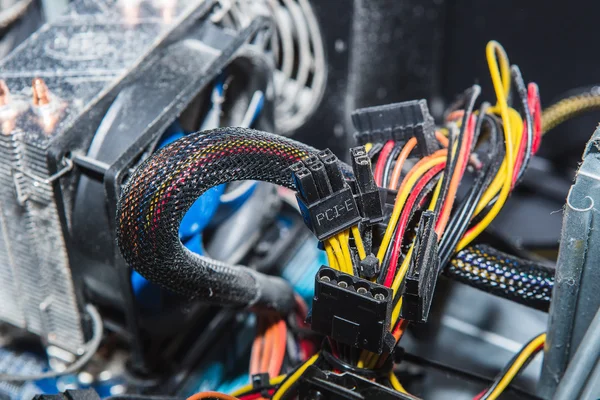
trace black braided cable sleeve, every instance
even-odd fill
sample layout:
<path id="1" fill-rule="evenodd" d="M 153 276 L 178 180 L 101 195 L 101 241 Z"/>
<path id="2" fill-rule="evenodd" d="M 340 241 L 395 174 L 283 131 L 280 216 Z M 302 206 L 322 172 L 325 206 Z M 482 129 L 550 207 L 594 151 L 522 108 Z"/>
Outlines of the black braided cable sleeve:
<path id="1" fill-rule="evenodd" d="M 528 260 L 524 260 L 501 252 L 491 247 L 484 245 L 475 245 L 462 250 L 455 254 L 442 273 L 447 277 L 484 291 L 542 311 L 548 311 L 554 284 L 554 269 L 545 266 Z"/>
<path id="2" fill-rule="evenodd" d="M 269 308 L 285 313 L 294 307 L 294 298 L 292 288 L 281 278 L 265 275 L 246 267 L 229 265 L 191 252 L 182 245 L 178 235 L 179 225 L 185 213 L 198 197 L 211 187 L 238 180 L 259 180 L 295 189 L 288 166 L 318 151 L 310 147 L 281 136 L 244 128 L 220 128 L 191 134 L 161 149 L 143 162 L 136 170 L 126 185 L 119 200 L 117 212 L 117 241 L 123 256 L 130 266 L 147 279 L 180 294 L 224 306 Z"/>

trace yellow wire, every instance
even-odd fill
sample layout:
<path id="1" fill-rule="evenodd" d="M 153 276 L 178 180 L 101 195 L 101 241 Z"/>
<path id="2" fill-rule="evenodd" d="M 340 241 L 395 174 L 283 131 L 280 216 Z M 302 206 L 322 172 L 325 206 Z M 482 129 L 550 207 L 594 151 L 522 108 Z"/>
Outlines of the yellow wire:
<path id="1" fill-rule="evenodd" d="M 414 241 L 406 255 L 399 269 L 394 278 L 392 285 L 393 292 L 393 296 L 395 296 L 401 285 L 405 277 L 408 270 L 410 264 L 410 260 L 412 255 L 414 246 Z M 391 320 L 395 322 L 395 319 Z"/>
<path id="2" fill-rule="evenodd" d="M 352 232 L 358 252 L 360 260 L 362 260 L 366 257 L 366 253 L 359 230 L 357 226 L 353 226 L 352 228 Z"/>
<path id="3" fill-rule="evenodd" d="M 351 256 L 349 248 L 349 230 L 345 230 L 338 236 L 341 247 L 346 269 L 346 273 L 353 275 L 354 271 L 353 270 L 353 265 Z"/>
<path id="4" fill-rule="evenodd" d="M 485 208 L 501 189 L 506 179 L 506 168 L 507 158 L 505 157 L 497 174 L 480 200 L 474 214 L 477 215 Z M 513 130 L 512 134 L 516 133 L 513 149 L 513 153 L 515 157 L 514 163 L 518 154 L 521 138 L 523 126 L 523 121 L 517 111 L 512 108 L 508 108 L 509 116 Z"/>
<path id="5" fill-rule="evenodd" d="M 399 289 L 409 267 L 414 245 L 414 242 L 409 249 L 404 260 L 403 261 L 398 272 L 395 277 L 392 286 L 394 297 Z M 367 367 L 368 368 L 374 368 L 378 359 L 377 354 L 362 350 L 359 360 L 358 367 L 361 368 Z M 398 319 L 402 304 L 402 299 L 401 297 L 393 310 L 390 329 L 392 329 L 395 325 Z M 439 197 L 440 187 L 440 183 L 438 183 L 432 197 L 430 208 L 434 209 Z"/>
<path id="6" fill-rule="evenodd" d="M 359 368 L 364 368 L 368 365 L 370 360 L 373 355 L 374 354 L 366 350 L 362 350 L 358 361 L 357 366 Z"/>
<path id="7" fill-rule="evenodd" d="M 545 343 L 546 335 L 544 332 L 534 339 L 519 355 L 513 364 L 501 380 L 498 385 L 490 394 L 486 399 L 494 400 L 498 398 L 519 372 L 525 362 L 535 351 L 539 347 Z"/>
<path id="8" fill-rule="evenodd" d="M 340 272 L 341 271 L 346 273 L 347 272 L 345 262 L 340 244 L 336 236 L 333 237 L 329 239 L 330 244 L 331 243 L 334 255 L 335 255 Z"/>
<path id="9" fill-rule="evenodd" d="M 443 172 L 441 176 L 440 174 L 440 178 L 434 190 L 430 204 L 428 208 L 429 212 L 434 210 L 441 191 L 443 176 Z"/>
<path id="10" fill-rule="evenodd" d="M 506 82 L 502 81 L 498 65 L 498 58 L 500 58 L 501 68 L 504 68 L 504 64 L 508 64 L 508 60 L 505 52 L 501 45 L 494 41 L 490 41 L 486 48 L 486 54 L 491 77 L 496 94 L 497 100 L 497 105 L 503 122 L 506 151 L 505 158 L 506 162 L 504 182 L 499 194 L 498 199 L 489 212 L 479 223 L 462 238 L 456 250 L 460 250 L 465 247 L 486 228 L 497 215 L 503 206 L 512 188 L 512 179 L 514 167 L 513 142 L 513 138 L 506 96 L 508 94 Z M 504 70 L 502 75 L 504 76 Z"/>
<path id="11" fill-rule="evenodd" d="M 248 384 L 238 389 L 232 393 L 230 395 L 234 397 L 239 397 L 250 391 L 254 389 L 254 387 L 252 384 Z M 269 380 L 269 384 L 272 386 L 280 384 L 285 378 L 286 378 L 287 374 L 282 374 Z"/>
<path id="12" fill-rule="evenodd" d="M 291 375 L 289 379 L 284 382 L 278 389 L 273 396 L 271 400 L 281 400 L 281 399 L 289 389 L 300 377 L 306 370 L 310 366 L 315 363 L 319 356 L 318 352 L 308 360 L 295 372 Z"/>
<path id="13" fill-rule="evenodd" d="M 381 264 L 391 240 L 401 213 L 412 188 L 419 178 L 427 172 L 431 168 L 446 160 L 446 156 L 440 156 L 432 159 L 424 163 L 411 175 L 409 180 L 403 186 L 402 191 L 398 193 L 392 213 L 378 252 L 377 257 L 380 263 Z"/>
<path id="14" fill-rule="evenodd" d="M 329 240 L 326 240 L 324 244 L 325 250 L 327 255 L 329 266 L 334 269 L 339 270 L 339 267 L 331 244 Z"/>
<path id="15" fill-rule="evenodd" d="M 408 393 L 399 381 L 397 377 L 392 370 L 390 373 L 389 379 L 392 386 L 396 391 L 406 394 L 408 394 Z"/>

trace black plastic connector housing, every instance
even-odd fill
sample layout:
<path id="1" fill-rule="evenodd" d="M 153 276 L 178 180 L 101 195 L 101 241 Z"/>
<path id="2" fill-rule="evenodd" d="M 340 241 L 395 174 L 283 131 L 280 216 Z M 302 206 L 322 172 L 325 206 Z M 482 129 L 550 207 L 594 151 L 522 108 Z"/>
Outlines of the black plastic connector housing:
<path id="1" fill-rule="evenodd" d="M 364 259 L 360 261 L 359 266 L 360 271 L 360 275 L 368 279 L 371 279 L 378 275 L 380 271 L 380 265 L 379 261 L 376 256 L 372 254 L 368 254 Z"/>
<path id="2" fill-rule="evenodd" d="M 384 351 L 391 351 L 395 343 L 393 336 L 389 332 L 393 298 L 391 289 L 358 277 L 343 273 L 323 265 L 315 277 L 315 293 L 310 321 L 312 330 L 330 337 L 336 341 L 352 346 L 380 354 Z"/>
<path id="3" fill-rule="evenodd" d="M 382 198 L 380 190 L 375 182 L 372 170 L 371 162 L 363 145 L 350 150 L 353 171 L 355 176 L 356 187 L 358 203 L 361 214 L 364 218 L 363 222 L 371 225 L 382 221 L 384 217 Z"/>
<path id="4" fill-rule="evenodd" d="M 325 150 L 302 161 L 294 164 L 290 167 L 297 190 L 297 200 L 306 225 L 311 229 L 319 240 L 324 240 L 336 234 L 357 224 L 362 219 L 351 188 L 345 180 L 339 165 L 337 157 L 329 150 Z"/>
<path id="5" fill-rule="evenodd" d="M 300 378 L 298 390 L 300 399 L 337 400 L 369 400 L 373 399 L 382 400 L 419 400 L 419 398 L 414 396 L 396 391 L 351 372 L 337 373 L 321 369 L 314 365 L 311 365 Z"/>
<path id="6" fill-rule="evenodd" d="M 423 99 L 359 109 L 352 113 L 352 121 L 357 131 L 355 137 L 359 144 L 365 144 L 369 142 L 384 142 L 391 140 L 406 142 L 412 137 L 417 137 L 417 145 L 415 149 L 421 157 L 431 154 L 440 147 L 435 139 L 435 125 L 433 117 L 429 113 L 426 100 Z"/>
<path id="7" fill-rule="evenodd" d="M 401 318 L 415 322 L 427 322 L 428 317 L 438 276 L 437 272 L 439 263 L 438 252 L 438 239 L 435 229 L 435 215 L 432 211 L 427 211 L 422 214 L 417 231 L 415 242 L 415 252 L 412 257 L 405 281 L 404 289 L 402 294 L 403 300 L 401 311 Z"/>

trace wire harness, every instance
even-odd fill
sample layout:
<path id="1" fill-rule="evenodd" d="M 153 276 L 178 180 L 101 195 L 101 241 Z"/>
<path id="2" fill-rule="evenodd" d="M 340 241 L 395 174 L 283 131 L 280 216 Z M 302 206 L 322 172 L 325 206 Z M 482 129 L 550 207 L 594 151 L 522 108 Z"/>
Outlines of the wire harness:
<path id="1" fill-rule="evenodd" d="M 293 292 L 287 283 L 280 278 L 267 276 L 245 267 L 229 265 L 191 252 L 183 247 L 178 235 L 179 224 L 185 213 L 198 197 L 211 187 L 238 180 L 260 180 L 295 189 L 289 166 L 317 152 L 312 148 L 289 139 L 255 130 L 240 128 L 220 128 L 189 135 L 163 148 L 143 162 L 136 170 L 124 188 L 118 205 L 117 218 L 117 234 L 118 244 L 125 259 L 133 269 L 149 280 L 162 285 L 174 292 L 191 297 L 199 297 L 208 302 L 226 306 L 271 308 L 286 313 L 294 307 Z"/>
<path id="2" fill-rule="evenodd" d="M 118 212 L 118 239 L 123 255 L 130 265 L 144 276 L 182 294 L 199 297 L 222 305 L 268 307 L 287 314 L 294 306 L 294 296 L 284 282 L 243 267 L 226 265 L 185 251 L 176 235 L 180 220 L 193 201 L 210 187 L 235 180 L 262 180 L 296 190 L 299 207 L 308 227 L 321 242 L 329 263 L 316 274 L 311 327 L 326 337 L 319 354 L 304 354 L 304 362 L 281 379 L 285 359 L 283 319 L 261 317 L 250 363 L 250 375 L 260 384 L 252 389 L 262 391 L 238 393 L 243 399 L 271 396 L 278 400 L 301 388 L 301 394 L 311 393 L 311 376 L 326 377 L 331 390 L 337 391 L 340 382 L 350 379 L 376 391 L 380 385 L 395 398 L 411 398 L 392 371 L 394 350 L 410 323 L 426 323 L 437 280 L 441 273 L 475 287 L 539 309 L 547 309 L 553 285 L 551 269 L 513 257 L 484 246 L 472 244 L 499 213 L 539 147 L 542 135 L 539 91 L 534 83 L 526 84 L 517 65 L 512 67 L 502 46 L 492 40 L 485 50 L 496 99 L 495 104 L 484 102 L 478 110 L 474 109 L 482 90 L 477 84 L 469 88 L 448 108 L 443 123 L 436 127 L 423 100 L 358 110 L 353 117 L 361 147 L 350 149 L 352 171 L 328 150 L 322 152 L 278 136 L 240 128 L 227 128 L 193 134 L 168 146 L 140 165 L 124 189 Z M 479 398 L 496 398 L 543 345 L 546 335 L 539 335 L 519 353 L 490 389 L 481 393 Z M 513 93 L 518 100 L 514 107 L 508 102 Z"/>

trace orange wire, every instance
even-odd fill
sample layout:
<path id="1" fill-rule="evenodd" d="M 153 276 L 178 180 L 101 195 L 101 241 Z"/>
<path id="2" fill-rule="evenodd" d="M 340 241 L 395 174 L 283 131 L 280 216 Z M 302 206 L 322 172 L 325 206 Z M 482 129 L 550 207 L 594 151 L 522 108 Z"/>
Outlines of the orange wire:
<path id="1" fill-rule="evenodd" d="M 268 372 L 274 347 L 276 343 L 277 327 L 275 321 L 272 317 L 268 317 L 267 323 L 268 327 L 265 334 L 264 339 L 264 345 L 260 364 L 259 373 L 264 373 Z"/>
<path id="2" fill-rule="evenodd" d="M 426 163 L 430 160 L 439 157 L 443 156 L 447 156 L 447 149 L 440 149 L 428 156 L 424 157 L 417 162 L 404 178 L 398 190 L 399 194 L 403 188 L 409 180 L 412 175 L 418 170 L 420 166 Z"/>
<path id="3" fill-rule="evenodd" d="M 446 118 L 446 121 L 454 121 L 462 118 L 464 114 L 465 111 L 461 109 L 462 110 L 456 110 L 448 114 Z"/>
<path id="4" fill-rule="evenodd" d="M 416 137 L 413 137 L 407 141 L 399 155 L 396 162 L 390 181 L 388 188 L 396 191 L 399 182 L 402 171 L 402 167 L 410 154 L 415 147 L 417 143 Z"/>
<path id="5" fill-rule="evenodd" d="M 436 131 L 435 135 L 437 140 L 443 147 L 447 148 L 449 144 L 449 141 L 447 137 L 440 131 Z M 472 165 L 477 169 L 481 168 L 482 164 L 478 159 L 476 155 L 475 154 L 471 154 L 469 158 L 471 165 Z"/>
<path id="6" fill-rule="evenodd" d="M 216 392 L 201 392 L 193 395 L 187 398 L 187 400 L 213 399 L 226 400 L 239 400 L 238 398 L 227 394 Z"/>
<path id="7" fill-rule="evenodd" d="M 272 357 L 272 361 L 269 366 L 269 377 L 275 377 L 280 374 L 285 356 L 287 343 L 287 328 L 285 320 L 280 318 L 276 324 L 276 336 L 273 351 Z"/>
<path id="8" fill-rule="evenodd" d="M 465 153 L 469 151 L 469 143 L 465 141 L 461 149 L 458 149 L 457 157 L 459 157 L 457 165 L 449 185 L 446 197 L 448 204 L 443 207 L 437 223 L 436 230 L 438 237 L 441 237 L 449 220 L 450 214 L 461 179 L 465 164 L 469 161 Z M 474 129 L 474 117 L 471 117 L 467 123 L 467 129 Z"/>
<path id="9" fill-rule="evenodd" d="M 260 364 L 264 345 L 265 327 L 265 322 L 263 317 L 257 315 L 257 330 L 256 337 L 253 343 L 251 352 L 250 365 L 249 372 L 250 376 L 260 373 Z"/>
<path id="10" fill-rule="evenodd" d="M 436 138 L 440 143 L 442 146 L 447 148 L 449 144 L 449 140 L 441 131 L 437 130 L 436 129 L 435 134 Z"/>

